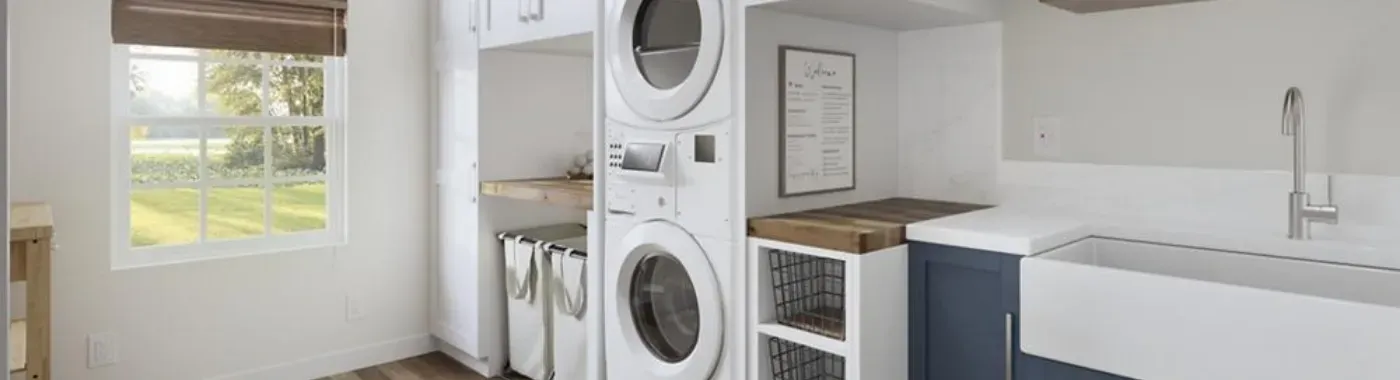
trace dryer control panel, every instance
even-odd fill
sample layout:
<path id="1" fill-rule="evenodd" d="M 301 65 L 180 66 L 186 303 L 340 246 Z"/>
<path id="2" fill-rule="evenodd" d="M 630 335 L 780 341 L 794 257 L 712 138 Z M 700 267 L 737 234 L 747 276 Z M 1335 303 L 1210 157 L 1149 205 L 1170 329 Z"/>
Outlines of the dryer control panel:
<path id="1" fill-rule="evenodd" d="M 608 212 L 635 215 L 648 218 L 658 217 L 665 218 L 674 218 L 675 176 L 675 145 L 669 134 L 634 131 L 627 133 L 612 131 L 608 134 L 606 171 Z"/>
<path id="2" fill-rule="evenodd" d="M 610 141 L 607 145 L 607 171 L 611 171 L 616 168 L 620 168 L 623 157 L 624 147 L 624 143 L 614 142 Z"/>
<path id="3" fill-rule="evenodd" d="M 629 127 L 615 123 L 609 125 L 607 136 L 607 165 L 605 174 L 607 213 L 614 215 L 627 215 L 639 220 L 660 219 L 674 221 L 693 234 L 724 239 L 732 238 L 738 229 L 734 223 L 744 220 L 735 204 L 736 196 L 743 189 L 734 187 L 745 171 L 733 159 L 733 122 L 724 122 L 678 131 L 669 131 Z"/>

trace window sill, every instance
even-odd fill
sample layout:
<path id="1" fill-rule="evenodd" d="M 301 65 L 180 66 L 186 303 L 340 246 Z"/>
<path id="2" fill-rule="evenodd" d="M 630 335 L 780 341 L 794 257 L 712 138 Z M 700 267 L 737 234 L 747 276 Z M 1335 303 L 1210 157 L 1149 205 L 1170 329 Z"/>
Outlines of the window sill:
<path id="1" fill-rule="evenodd" d="M 214 241 L 196 244 L 115 249 L 111 258 L 111 270 L 122 270 L 144 268 L 270 254 L 289 253 L 341 247 L 347 243 L 343 239 L 327 231 L 320 232 L 273 236 L 274 237 L 238 240 Z"/>

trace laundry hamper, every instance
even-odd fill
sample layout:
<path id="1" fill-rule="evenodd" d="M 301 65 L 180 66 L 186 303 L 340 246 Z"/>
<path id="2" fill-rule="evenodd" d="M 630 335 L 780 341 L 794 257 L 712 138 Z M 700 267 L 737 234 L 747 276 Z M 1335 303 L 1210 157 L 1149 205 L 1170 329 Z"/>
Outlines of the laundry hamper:
<path id="1" fill-rule="evenodd" d="M 586 227 L 575 224 L 564 224 L 503 233 L 498 236 L 503 242 L 505 258 L 505 287 L 507 295 L 508 363 L 513 371 L 535 380 L 546 380 L 553 371 L 550 330 L 551 300 L 551 287 L 548 280 L 550 243 L 555 241 L 586 236 Z"/>
<path id="2" fill-rule="evenodd" d="M 552 328 L 552 345 L 555 379 L 562 380 L 584 379 L 587 375 L 587 335 L 588 327 L 585 320 L 585 307 L 588 301 L 586 281 L 587 265 L 587 237 L 581 237 L 556 241 L 551 255 L 549 283 L 553 284 L 550 291 L 553 299 L 551 318 Z"/>

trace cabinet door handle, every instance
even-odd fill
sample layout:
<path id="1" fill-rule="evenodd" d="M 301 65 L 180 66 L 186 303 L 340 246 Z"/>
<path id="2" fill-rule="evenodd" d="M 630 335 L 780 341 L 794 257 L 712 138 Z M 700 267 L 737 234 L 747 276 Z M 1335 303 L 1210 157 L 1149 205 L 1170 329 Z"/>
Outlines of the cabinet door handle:
<path id="1" fill-rule="evenodd" d="M 529 9 L 528 0 L 517 0 L 517 4 L 518 18 L 520 22 L 528 22 L 530 17 L 529 16 Z"/>
<path id="2" fill-rule="evenodd" d="M 489 16 L 493 14 L 493 8 L 495 1 L 491 0 L 480 0 L 485 7 L 481 9 L 477 9 L 479 13 L 483 13 L 486 15 L 485 20 L 485 29 L 489 31 L 492 30 L 493 17 Z"/>
<path id="3" fill-rule="evenodd" d="M 474 33 L 478 32 L 479 16 L 480 10 L 478 9 L 478 5 L 476 1 L 472 1 L 468 3 L 470 9 L 469 22 L 469 28 L 470 32 Z"/>
<path id="4" fill-rule="evenodd" d="M 535 5 L 532 13 L 530 18 L 536 21 L 540 21 L 544 19 L 544 12 L 545 0 L 528 0 L 530 1 L 534 1 Z"/>
<path id="5" fill-rule="evenodd" d="M 1014 380 L 1014 369 L 1013 362 L 1015 349 L 1014 346 L 1014 317 L 1012 313 L 1005 313 L 1005 329 L 1004 333 L 1005 343 L 1005 351 L 1004 355 L 1005 375 L 1005 380 Z"/>

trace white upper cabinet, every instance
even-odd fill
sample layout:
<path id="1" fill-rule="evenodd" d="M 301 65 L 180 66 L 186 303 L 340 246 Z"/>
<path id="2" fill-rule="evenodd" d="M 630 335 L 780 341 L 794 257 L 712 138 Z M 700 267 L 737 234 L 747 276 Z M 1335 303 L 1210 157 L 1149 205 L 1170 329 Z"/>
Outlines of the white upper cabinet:
<path id="1" fill-rule="evenodd" d="M 485 49 L 525 44 L 589 33 L 594 31 L 597 0 L 483 0 L 482 5 L 482 14 L 486 15 L 481 33 L 481 48 Z"/>
<path id="2" fill-rule="evenodd" d="M 816 18 L 900 31 L 915 30 L 972 24 L 1000 20 L 1004 6 L 1004 0 L 745 0 L 747 6 Z"/>
<path id="3" fill-rule="evenodd" d="M 479 10 L 483 16 L 482 28 L 480 32 L 480 47 L 484 49 L 508 45 L 526 40 L 526 27 L 530 21 L 526 7 L 528 0 L 482 0 L 479 6 L 483 9 Z"/>
<path id="4" fill-rule="evenodd" d="M 597 0 L 524 0 L 535 4 L 531 27 L 535 36 L 535 40 L 569 36 L 593 32 L 596 21 L 597 13 L 595 8 L 597 4 Z"/>

